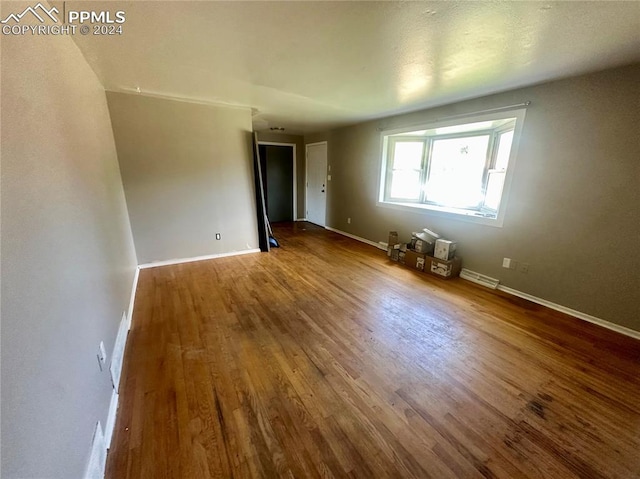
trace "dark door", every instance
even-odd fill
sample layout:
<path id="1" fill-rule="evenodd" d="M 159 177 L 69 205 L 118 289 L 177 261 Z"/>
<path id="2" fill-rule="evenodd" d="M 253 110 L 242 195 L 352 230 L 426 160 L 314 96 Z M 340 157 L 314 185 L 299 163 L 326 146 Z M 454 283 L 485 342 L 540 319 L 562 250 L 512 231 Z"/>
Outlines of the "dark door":
<path id="1" fill-rule="evenodd" d="M 263 167 L 267 213 L 270 222 L 293 221 L 293 148 L 286 146 L 260 145 L 260 155 L 263 162 Z"/>

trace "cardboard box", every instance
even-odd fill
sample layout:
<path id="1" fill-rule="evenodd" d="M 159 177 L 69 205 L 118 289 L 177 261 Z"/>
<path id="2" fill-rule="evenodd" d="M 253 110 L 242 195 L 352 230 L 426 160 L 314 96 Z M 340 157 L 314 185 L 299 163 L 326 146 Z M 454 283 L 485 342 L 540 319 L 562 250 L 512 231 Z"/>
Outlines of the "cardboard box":
<path id="1" fill-rule="evenodd" d="M 423 271 L 425 270 L 425 259 L 426 255 L 412 250 L 407 250 L 405 254 L 405 265 L 418 270 Z"/>
<path id="2" fill-rule="evenodd" d="M 426 259 L 429 263 L 427 271 L 435 275 L 448 279 L 456 277 L 460 274 L 461 268 L 461 258 L 455 257 L 450 260 L 444 260 L 437 258 L 427 256 Z"/>
<path id="3" fill-rule="evenodd" d="M 448 240 L 440 239 L 436 239 L 433 257 L 447 261 L 453 258 L 455 254 L 457 247 L 457 242 Z"/>
<path id="4" fill-rule="evenodd" d="M 415 234 L 417 238 L 426 241 L 427 243 L 434 244 L 437 239 L 441 237 L 436 233 L 426 228 L 425 228 L 421 231 L 423 232 L 415 233 Z"/>
<path id="5" fill-rule="evenodd" d="M 399 239 L 397 231 L 390 231 L 389 233 L 388 246 L 391 247 L 397 244 L 399 244 Z"/>
<path id="6" fill-rule="evenodd" d="M 395 231 L 390 231 L 389 234 L 387 252 L 387 256 L 391 257 L 392 255 L 392 250 L 397 249 L 399 248 L 398 233 Z"/>
<path id="7" fill-rule="evenodd" d="M 433 253 L 434 249 L 434 244 L 420 239 L 416 239 L 414 246 L 415 251 L 420 253 L 429 254 Z"/>

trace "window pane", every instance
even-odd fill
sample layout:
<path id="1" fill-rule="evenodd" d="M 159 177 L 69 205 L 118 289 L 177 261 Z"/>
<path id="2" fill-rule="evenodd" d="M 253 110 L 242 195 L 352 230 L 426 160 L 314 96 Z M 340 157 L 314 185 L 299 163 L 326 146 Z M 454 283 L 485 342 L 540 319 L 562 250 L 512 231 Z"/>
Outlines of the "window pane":
<path id="1" fill-rule="evenodd" d="M 512 130 L 499 135 L 499 139 L 498 148 L 497 152 L 496 159 L 495 169 L 502 170 L 506 170 L 508 163 L 513 139 L 514 131 Z"/>
<path id="2" fill-rule="evenodd" d="M 414 142 L 403 142 L 396 142 L 395 145 L 393 165 L 393 169 L 411 169 L 418 170 L 421 168 L 423 153 L 424 142 L 420 141 Z"/>
<path id="3" fill-rule="evenodd" d="M 395 170 L 392 174 L 391 191 L 390 196 L 394 198 L 417 200 L 420 196 L 420 171 L 410 170 Z"/>
<path id="4" fill-rule="evenodd" d="M 505 172 L 491 172 L 488 179 L 484 205 L 486 207 L 497 211 L 500 204 L 505 177 Z"/>
<path id="5" fill-rule="evenodd" d="M 479 136 L 434 140 L 432 149 L 427 186 L 427 200 L 441 205 L 455 207 L 475 207 L 481 204 L 483 199 L 482 185 L 490 135 Z"/>

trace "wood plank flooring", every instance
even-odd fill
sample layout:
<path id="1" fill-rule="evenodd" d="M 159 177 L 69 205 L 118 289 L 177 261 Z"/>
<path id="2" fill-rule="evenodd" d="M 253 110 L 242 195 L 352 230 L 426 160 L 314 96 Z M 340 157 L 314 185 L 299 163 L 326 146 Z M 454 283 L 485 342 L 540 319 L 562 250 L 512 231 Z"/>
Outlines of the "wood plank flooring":
<path id="1" fill-rule="evenodd" d="M 528 302 L 488 290 L 462 280 L 443 281 L 390 262 L 380 250 L 305 223 L 276 226 L 276 235 L 282 247 L 271 252 L 141 270 L 134 317 L 126 349 L 119 410 L 107 467 L 107 478 L 388 478 L 640 478 L 640 342 Z"/>

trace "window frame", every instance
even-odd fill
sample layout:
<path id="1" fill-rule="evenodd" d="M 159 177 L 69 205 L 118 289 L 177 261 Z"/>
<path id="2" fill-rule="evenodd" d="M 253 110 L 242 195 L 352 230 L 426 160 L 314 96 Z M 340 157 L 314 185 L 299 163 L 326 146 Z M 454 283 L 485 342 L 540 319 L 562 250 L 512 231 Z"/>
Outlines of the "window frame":
<path id="1" fill-rule="evenodd" d="M 469 132 L 462 132 L 431 136 L 426 137 L 429 145 L 429 153 L 428 157 L 432 157 L 434 141 L 439 140 L 444 140 L 460 138 L 468 138 L 478 136 L 489 136 L 487 151 L 484 162 L 482 184 L 485 185 L 485 178 L 491 159 L 495 129 L 485 129 L 481 130 L 476 130 Z M 439 207 L 446 207 L 433 201 L 428 201 L 426 198 L 426 188 L 422 194 L 423 199 L 422 203 L 428 205 Z M 424 180 L 427 181 L 430 175 L 431 165 L 431 161 L 427 166 L 426 172 Z M 471 210 L 473 208 L 464 208 L 467 210 Z M 422 184 L 426 186 L 426 182 Z"/>
<path id="2" fill-rule="evenodd" d="M 414 142 L 418 141 L 423 143 L 422 156 L 420 166 L 420 184 L 424 183 L 424 177 L 426 169 L 427 145 L 424 140 L 424 137 L 408 136 L 401 138 L 391 140 L 393 146 L 390 152 L 391 159 L 393 158 L 395 153 L 395 148 L 398 142 Z M 393 160 L 387 163 L 387 169 L 385 177 L 385 193 L 389 190 L 387 201 L 396 202 L 405 202 L 421 204 L 424 193 L 421 188 L 420 194 L 418 195 L 418 199 L 414 200 L 408 198 L 398 197 L 395 198 L 391 196 L 391 185 L 393 178 L 393 172 L 395 171 L 393 167 Z"/>
<path id="3" fill-rule="evenodd" d="M 453 117 L 447 120 L 415 124 L 399 128 L 381 130 L 381 151 L 378 171 L 379 183 L 376 206 L 422 213 L 497 227 L 503 227 L 506 210 L 515 169 L 518 150 L 526 112 L 526 108 L 521 108 L 488 113 Z M 482 181 L 483 200 L 476 209 L 447 207 L 433 202 L 427 202 L 425 187 L 431 165 L 430 161 L 434 140 L 462 137 L 480 136 L 490 134 Z M 424 143 L 421 162 L 420 191 L 419 199 L 415 200 L 390 197 L 393 168 L 393 157 L 395 150 L 395 144 L 399 141 L 420 141 Z M 513 137 L 502 190 L 497 210 L 485 206 L 488 183 L 497 161 L 500 136 L 513 129 Z M 510 119 L 515 119 L 515 125 L 508 123 L 496 127 L 437 135 L 426 135 L 429 130 L 473 123 Z M 424 135 L 401 135 L 416 131 L 425 131 Z"/>
<path id="4" fill-rule="evenodd" d="M 513 143 L 515 140 L 515 126 L 518 124 L 516 119 L 516 125 L 511 126 L 509 123 L 494 129 L 491 140 L 489 157 L 485 173 L 486 178 L 483 178 L 484 199 L 483 204 L 480 210 L 495 212 L 496 216 L 498 214 L 504 198 L 504 181 L 506 181 L 506 174 L 511 164 L 511 157 L 513 150 Z M 507 166 L 504 170 L 505 178 L 503 182 L 503 192 L 499 204 L 498 209 L 491 208 L 486 206 L 486 196 L 490 178 L 492 174 L 502 173 L 502 170 L 495 169 L 500 146 L 500 137 L 505 134 L 512 131 L 514 132 L 509 159 Z"/>

